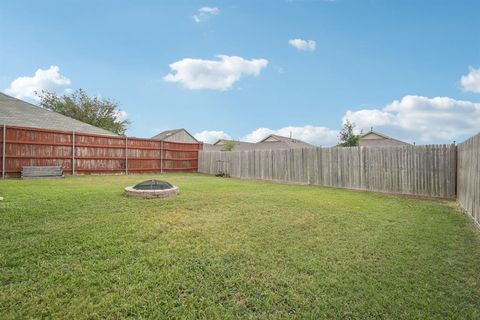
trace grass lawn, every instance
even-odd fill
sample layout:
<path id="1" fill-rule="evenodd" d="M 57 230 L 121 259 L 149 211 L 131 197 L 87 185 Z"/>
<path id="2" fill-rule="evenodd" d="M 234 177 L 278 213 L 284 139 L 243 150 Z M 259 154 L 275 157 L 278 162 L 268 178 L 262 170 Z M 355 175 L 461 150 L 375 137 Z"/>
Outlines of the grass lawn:
<path id="1" fill-rule="evenodd" d="M 0 181 L 0 194 L 6 198 L 0 205 L 0 319 L 23 318 L 304 318 L 390 318 L 394 319 L 431 318 L 480 319 L 480 235 L 469 221 L 449 203 L 335 189 L 218 178 L 192 174 L 172 174 L 164 177 L 181 188 L 182 194 L 175 199 L 159 200 L 134 199 L 123 196 L 123 188 L 152 176 L 99 176 L 69 177 L 63 180 Z"/>

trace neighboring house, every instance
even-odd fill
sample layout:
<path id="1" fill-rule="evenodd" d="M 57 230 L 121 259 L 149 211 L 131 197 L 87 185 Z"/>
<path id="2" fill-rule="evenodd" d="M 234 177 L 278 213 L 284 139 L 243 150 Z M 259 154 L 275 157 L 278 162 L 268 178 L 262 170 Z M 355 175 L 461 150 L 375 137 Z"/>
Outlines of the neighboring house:
<path id="1" fill-rule="evenodd" d="M 393 138 L 385 135 L 381 133 L 371 130 L 371 131 L 365 134 L 361 135 L 359 141 L 359 145 L 365 147 L 388 147 L 405 146 L 409 146 L 410 144 Z"/>
<path id="2" fill-rule="evenodd" d="M 0 125 L 6 125 L 38 128 L 51 130 L 72 131 L 105 135 L 118 135 L 114 133 L 91 125 L 55 112 L 44 108 L 39 107 L 29 103 L 7 95 L 0 92 Z"/>
<path id="3" fill-rule="evenodd" d="M 151 138 L 154 139 L 159 139 L 164 141 L 173 142 L 199 143 L 199 141 L 192 135 L 186 130 L 182 128 L 178 129 L 176 129 L 164 131 Z"/>
<path id="4" fill-rule="evenodd" d="M 271 134 L 256 144 L 258 149 L 282 149 L 305 148 L 312 148 L 317 146 L 315 146 L 297 139 L 282 136 L 273 134 Z"/>
<path id="5" fill-rule="evenodd" d="M 255 143 L 251 142 L 239 141 L 223 139 L 221 139 L 216 142 L 213 145 L 221 150 L 225 150 L 226 145 L 233 143 L 233 150 L 251 150 L 255 149 Z"/>
<path id="6" fill-rule="evenodd" d="M 216 146 L 212 144 L 207 143 L 203 143 L 202 148 L 203 151 L 222 151 L 222 148 Z"/>
<path id="7" fill-rule="evenodd" d="M 236 146 L 242 146 L 246 147 L 254 145 L 254 143 L 248 142 L 238 141 L 225 139 L 221 139 L 219 140 L 213 144 L 213 145 L 222 147 L 230 143 L 232 143 Z"/>
<path id="8" fill-rule="evenodd" d="M 233 143 L 234 147 L 232 151 L 257 150 L 287 149 L 298 148 L 311 148 L 316 146 L 304 142 L 300 140 L 271 134 L 262 140 L 256 143 L 222 139 L 219 140 L 212 145 L 210 144 L 203 144 L 203 150 L 208 151 L 224 151 L 226 143 Z"/>
<path id="9" fill-rule="evenodd" d="M 231 140 L 224 139 L 220 139 L 212 145 L 213 144 L 204 144 L 203 146 L 203 150 L 210 151 L 225 151 L 226 145 L 230 143 L 232 143 L 234 147 L 233 147 L 232 151 L 247 150 L 251 150 L 255 149 L 255 143 Z"/>

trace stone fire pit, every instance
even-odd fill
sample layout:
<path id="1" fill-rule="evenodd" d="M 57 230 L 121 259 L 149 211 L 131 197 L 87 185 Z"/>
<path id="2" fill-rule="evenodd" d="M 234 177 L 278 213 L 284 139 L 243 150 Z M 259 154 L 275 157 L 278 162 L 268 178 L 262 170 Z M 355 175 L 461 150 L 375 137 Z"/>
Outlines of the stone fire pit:
<path id="1" fill-rule="evenodd" d="M 134 186 L 130 186 L 125 188 L 125 193 L 127 196 L 145 198 L 163 198 L 172 197 L 176 196 L 179 192 L 179 188 L 170 184 L 169 182 L 158 180 L 153 179 L 151 180 L 147 180 L 139 183 Z"/>

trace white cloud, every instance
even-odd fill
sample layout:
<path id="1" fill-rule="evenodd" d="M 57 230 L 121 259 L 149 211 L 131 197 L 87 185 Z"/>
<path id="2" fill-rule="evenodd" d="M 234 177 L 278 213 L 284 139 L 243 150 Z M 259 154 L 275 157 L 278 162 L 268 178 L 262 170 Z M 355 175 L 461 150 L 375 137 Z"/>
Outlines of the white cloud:
<path id="1" fill-rule="evenodd" d="M 218 15 L 220 12 L 220 10 L 216 7 L 208 7 L 204 6 L 206 7 L 201 7 L 199 10 L 200 13 L 205 13 L 214 15 Z"/>
<path id="2" fill-rule="evenodd" d="M 63 87 L 71 84 L 71 80 L 60 74 L 60 70 L 59 67 L 54 65 L 47 69 L 38 69 L 35 73 L 35 75 L 30 77 L 26 76 L 15 79 L 5 91 L 6 93 L 14 96 L 20 99 L 28 98 L 37 100 L 35 93 L 43 90 L 56 91 Z"/>
<path id="3" fill-rule="evenodd" d="M 457 140 L 463 136 L 475 134 L 480 129 L 478 125 L 480 122 L 480 103 L 457 100 L 447 97 L 437 97 L 431 98 L 420 96 L 409 95 L 404 97 L 400 100 L 396 100 L 381 109 L 365 109 L 357 111 L 347 111 L 343 118 L 343 122 L 347 119 L 356 124 L 358 129 L 368 130 L 373 126 L 375 130 L 409 141 L 415 141 L 425 143 L 436 142 L 440 141 L 445 142 L 450 142 L 453 140 Z"/>
<path id="4" fill-rule="evenodd" d="M 480 68 L 476 69 L 475 69 L 471 67 L 469 69 L 470 72 L 466 75 L 462 76 L 460 82 L 463 90 L 466 91 L 471 92 L 480 93 Z"/>
<path id="5" fill-rule="evenodd" d="M 227 139 L 231 140 L 233 138 L 232 137 L 223 131 L 212 131 L 204 130 L 204 131 L 197 133 L 194 134 L 194 137 L 198 140 L 207 143 L 213 143 L 220 139 Z"/>
<path id="6" fill-rule="evenodd" d="M 268 60 L 264 59 L 253 59 L 249 60 L 236 56 L 218 55 L 219 60 L 209 60 L 186 58 L 173 63 L 169 65 L 171 72 L 164 77 L 164 81 L 181 83 L 185 88 L 192 89 L 204 89 L 225 90 L 231 88 L 234 83 L 244 76 L 258 76 L 263 68 L 268 65 Z"/>
<path id="7" fill-rule="evenodd" d="M 293 39 L 292 39 L 288 41 L 289 44 L 299 50 L 306 51 L 315 51 L 316 47 L 316 42 L 313 40 Z"/>
<path id="8" fill-rule="evenodd" d="M 216 7 L 209 7 L 205 6 L 198 9 L 198 13 L 194 15 L 193 16 L 194 21 L 198 23 L 202 22 L 209 18 L 210 16 L 214 15 L 218 15 L 220 14 L 220 10 Z"/>
<path id="9" fill-rule="evenodd" d="M 291 133 L 292 138 L 301 140 L 310 143 L 318 145 L 327 146 L 335 145 L 338 141 L 338 137 L 339 131 L 319 126 L 306 125 L 301 127 L 289 126 L 278 129 L 259 128 L 246 135 L 242 140 L 250 142 L 258 142 L 270 134 L 274 134 L 289 137 Z"/>

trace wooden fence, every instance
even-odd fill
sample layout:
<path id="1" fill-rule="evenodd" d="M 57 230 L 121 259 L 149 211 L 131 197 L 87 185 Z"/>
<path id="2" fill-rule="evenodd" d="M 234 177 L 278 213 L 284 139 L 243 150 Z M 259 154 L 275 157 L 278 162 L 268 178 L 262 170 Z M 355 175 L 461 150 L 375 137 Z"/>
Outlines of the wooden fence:
<path id="1" fill-rule="evenodd" d="M 2 126 L 0 134 L 0 144 L 2 165 L 1 172 L 3 177 L 12 177 L 19 176 L 23 166 L 43 166 L 58 165 L 63 167 L 66 174 L 112 173 L 126 173 L 185 171 L 196 172 L 198 167 L 198 154 L 202 144 L 169 142 L 153 139 L 145 139 L 116 136 L 107 136 L 92 134 L 9 126 Z"/>
<path id="2" fill-rule="evenodd" d="M 257 150 L 224 152 L 220 151 L 201 151 L 199 155 L 199 172 L 215 174 L 219 171 L 226 171 L 233 177 L 268 180 L 355 189 L 382 192 L 444 198 L 454 198 L 456 182 L 456 147 L 452 145 L 430 145 L 428 146 L 415 146 L 380 148 L 353 147 L 347 148 L 317 148 L 274 150 Z"/>
<path id="3" fill-rule="evenodd" d="M 467 213 L 472 219 L 478 228 L 480 228 L 480 134 L 478 134 L 458 145 L 457 160 L 458 158 L 457 175 L 457 202 Z"/>
<path id="4" fill-rule="evenodd" d="M 202 144 L 169 142 L 159 140 L 111 136 L 11 126 L 1 126 L 0 132 L 1 177 L 19 177 L 23 166 L 38 166 L 61 165 L 67 174 L 112 173 L 171 172 L 185 171 L 215 174 L 219 171 L 226 171 L 233 177 L 268 180 L 392 193 L 445 198 L 455 198 L 480 229 L 480 134 L 468 139 L 457 147 L 453 145 L 437 145 L 382 148 L 314 148 L 279 150 L 219 151 L 201 151 Z"/>

